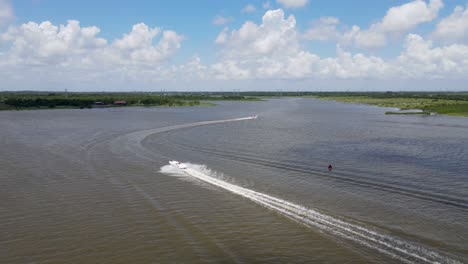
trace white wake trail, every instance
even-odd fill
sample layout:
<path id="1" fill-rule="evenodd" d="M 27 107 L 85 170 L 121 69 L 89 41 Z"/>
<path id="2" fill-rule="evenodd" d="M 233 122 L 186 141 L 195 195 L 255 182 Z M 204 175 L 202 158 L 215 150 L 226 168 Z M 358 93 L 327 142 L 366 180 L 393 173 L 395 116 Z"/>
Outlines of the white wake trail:
<path id="1" fill-rule="evenodd" d="M 153 161 L 151 157 L 151 152 L 144 148 L 142 145 L 143 140 L 149 136 L 152 135 L 180 129 L 187 128 L 209 125 L 224 123 L 241 121 L 254 120 L 258 118 L 258 116 L 250 116 L 246 117 L 218 120 L 196 122 L 157 128 L 150 129 L 132 132 L 121 135 L 111 140 L 112 152 L 119 153 L 123 150 L 127 151 L 132 153 L 139 158 Z"/>
<path id="2" fill-rule="evenodd" d="M 332 234 L 338 237 L 350 240 L 404 262 L 411 263 L 460 263 L 455 260 L 450 259 L 430 250 L 395 237 L 389 236 L 356 224 L 344 221 L 309 208 L 278 198 L 233 184 L 223 180 L 210 176 L 211 171 L 207 170 L 204 166 L 186 163 L 187 169 L 183 170 L 170 165 L 162 166 L 161 172 L 169 174 L 175 174 L 181 176 L 189 176 L 218 187 L 248 199 L 269 209 L 277 212 L 304 225 Z"/>

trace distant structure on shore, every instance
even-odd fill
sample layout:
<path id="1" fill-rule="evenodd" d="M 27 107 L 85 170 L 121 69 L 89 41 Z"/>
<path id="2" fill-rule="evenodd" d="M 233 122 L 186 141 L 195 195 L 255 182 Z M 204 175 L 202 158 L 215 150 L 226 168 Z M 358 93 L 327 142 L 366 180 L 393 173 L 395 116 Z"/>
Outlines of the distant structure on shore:
<path id="1" fill-rule="evenodd" d="M 116 102 L 115 100 L 113 104 L 116 105 L 127 105 L 127 102 L 124 100 L 117 100 Z"/>

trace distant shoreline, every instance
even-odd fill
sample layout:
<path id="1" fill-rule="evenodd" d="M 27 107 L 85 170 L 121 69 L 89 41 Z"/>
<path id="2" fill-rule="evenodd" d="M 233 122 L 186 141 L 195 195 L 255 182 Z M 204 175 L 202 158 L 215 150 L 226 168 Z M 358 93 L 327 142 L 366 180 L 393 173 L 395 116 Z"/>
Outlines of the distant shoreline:
<path id="1" fill-rule="evenodd" d="M 328 95 L 306 96 L 324 100 L 328 100 L 348 103 L 369 105 L 373 105 L 381 107 L 391 107 L 401 109 L 398 111 L 388 111 L 384 114 L 391 115 L 433 115 L 438 114 L 468 117 L 468 95 L 463 94 L 453 98 L 443 95 L 444 94 L 421 96 L 417 94 L 405 93 L 388 93 L 386 97 L 384 93 L 378 94 L 373 93 L 356 95 L 351 93 L 338 95 L 332 94 Z M 417 110 L 415 111 L 406 111 L 408 110 Z"/>
<path id="2" fill-rule="evenodd" d="M 309 92 L 287 92 L 283 91 L 269 92 L 242 92 L 235 90 L 232 92 L 103 92 L 82 93 L 78 92 L 36 92 L 32 91 L 12 92 L 0 92 L 0 110 L 29 110 L 52 109 L 72 109 L 122 107 L 161 107 L 184 106 L 214 106 L 216 101 L 244 101 L 248 102 L 263 101 L 267 99 L 288 97 L 307 98 L 314 98 L 337 101 L 347 103 L 361 104 L 395 108 L 400 110 L 385 112 L 389 115 L 430 115 L 439 114 L 457 116 L 468 116 L 468 92 Z M 418 111 L 407 111 L 409 110 L 420 110 Z"/>
<path id="3" fill-rule="evenodd" d="M 231 95 L 177 94 L 172 95 L 148 93 L 54 93 L 32 92 L 5 92 L 0 94 L 0 110 L 8 111 L 25 110 L 60 109 L 80 109 L 126 107 L 158 107 L 191 106 L 212 106 L 217 105 L 211 101 L 264 101 L 258 98 L 249 96 Z"/>
<path id="4" fill-rule="evenodd" d="M 75 110 L 86 109 L 99 109 L 122 108 L 131 108 L 138 107 L 147 108 L 170 107 L 194 107 L 199 106 L 203 107 L 208 106 L 216 106 L 216 103 L 205 102 L 201 102 L 198 104 L 191 104 L 165 105 L 134 105 L 118 106 L 114 105 L 102 106 L 80 107 L 72 107 L 74 106 L 69 107 L 65 106 L 47 107 L 43 106 L 44 107 L 23 107 L 17 108 L 9 106 L 3 107 L 0 103 L 0 111 L 15 111 L 50 110 L 64 110 L 71 109 Z"/>

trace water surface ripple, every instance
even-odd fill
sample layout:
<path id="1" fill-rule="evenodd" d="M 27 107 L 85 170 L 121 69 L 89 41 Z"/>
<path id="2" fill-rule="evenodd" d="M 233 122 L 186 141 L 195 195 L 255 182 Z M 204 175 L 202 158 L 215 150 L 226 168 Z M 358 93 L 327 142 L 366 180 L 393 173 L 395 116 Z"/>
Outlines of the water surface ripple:
<path id="1" fill-rule="evenodd" d="M 224 102 L 215 107 L 127 108 L 76 110 L 0 111 L 0 263 L 7 263 L 331 263 L 468 262 L 468 190 L 468 137 L 466 131 L 468 119 L 443 116 L 386 116 L 384 108 L 319 101 L 314 99 L 283 98 L 259 102 Z M 192 176 L 159 172 L 172 159 L 204 165 L 193 171 Z M 236 120 L 236 118 L 260 114 L 257 120 Z M 331 173 L 325 169 L 330 162 L 336 167 Z"/>

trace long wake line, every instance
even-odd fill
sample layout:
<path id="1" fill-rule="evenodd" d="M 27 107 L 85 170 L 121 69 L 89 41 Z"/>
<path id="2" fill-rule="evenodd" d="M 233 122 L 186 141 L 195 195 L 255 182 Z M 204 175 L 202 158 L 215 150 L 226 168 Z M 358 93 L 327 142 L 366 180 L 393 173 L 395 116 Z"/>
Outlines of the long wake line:
<path id="1" fill-rule="evenodd" d="M 326 215 L 315 210 L 262 193 L 239 186 L 213 177 L 203 172 L 198 165 L 186 164 L 187 168 L 183 170 L 170 165 L 163 166 L 160 172 L 167 173 L 173 173 L 189 176 L 218 187 L 235 194 L 239 195 L 309 227 L 333 234 L 338 237 L 350 240 L 404 262 L 409 263 L 460 263 L 457 261 L 443 256 L 435 252 L 389 235 L 381 234 L 373 230 Z"/>
<path id="2" fill-rule="evenodd" d="M 245 117 L 219 120 L 205 121 L 196 122 L 157 128 L 150 129 L 132 132 L 118 136 L 112 140 L 114 146 L 119 146 L 119 151 L 123 148 L 129 151 L 133 152 L 134 155 L 142 159 L 153 160 L 147 156 L 151 155 L 142 145 L 142 141 L 149 136 L 155 134 L 186 128 L 208 125 L 218 124 L 232 122 L 252 120 L 257 119 L 257 116 L 249 116 Z"/>
<path id="3" fill-rule="evenodd" d="M 229 183 L 225 181 L 210 176 L 197 168 L 197 166 L 189 165 L 187 169 L 183 170 L 178 169 L 177 174 L 182 174 L 205 182 L 246 198 L 254 202 L 279 213 L 302 224 L 334 235 L 341 238 L 347 239 L 368 247 L 399 260 L 408 263 L 459 263 L 461 262 L 443 256 L 438 253 L 425 248 L 391 236 L 379 233 L 373 230 L 326 215 L 315 210 L 274 197 Z M 198 122 L 140 131 L 127 134 L 117 138 L 127 143 L 144 159 L 145 155 L 141 155 L 144 149 L 141 145 L 142 140 L 150 135 L 184 128 L 223 123 L 256 119 L 256 117 L 245 117 L 230 119 Z M 161 171 L 165 173 L 174 173 L 173 166 L 162 166 Z"/>

